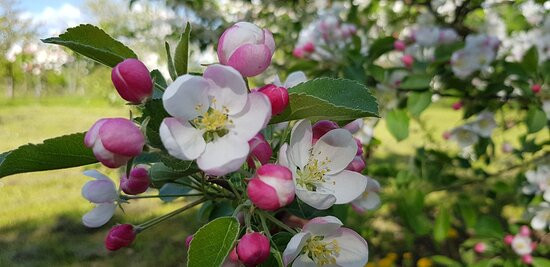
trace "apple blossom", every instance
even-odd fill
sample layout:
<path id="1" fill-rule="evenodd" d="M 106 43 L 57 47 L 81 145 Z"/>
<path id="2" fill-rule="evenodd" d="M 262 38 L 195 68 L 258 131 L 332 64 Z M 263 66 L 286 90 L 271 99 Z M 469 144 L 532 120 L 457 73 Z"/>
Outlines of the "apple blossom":
<path id="1" fill-rule="evenodd" d="M 527 255 L 523 255 L 521 258 L 523 263 L 527 264 L 529 265 L 533 263 L 533 259 L 532 255 L 528 254 Z"/>
<path id="2" fill-rule="evenodd" d="M 453 129 L 450 133 L 450 139 L 456 141 L 461 148 L 465 148 L 474 144 L 479 140 L 479 138 L 477 134 L 470 125 L 466 124 L 467 125 L 460 126 Z"/>
<path id="3" fill-rule="evenodd" d="M 533 84 L 531 87 L 532 92 L 536 94 L 540 92 L 542 88 L 543 87 L 539 84 Z"/>
<path id="4" fill-rule="evenodd" d="M 152 95 L 153 91 L 153 84 L 148 68 L 140 61 L 133 58 L 129 58 L 117 64 L 112 70 L 111 77 L 114 86 L 121 97 L 130 102 L 136 104 L 140 103 Z"/>
<path id="5" fill-rule="evenodd" d="M 255 266 L 260 264 L 267 260 L 269 256 L 270 252 L 270 242 L 268 238 L 262 234 L 257 232 L 250 233 L 246 233 L 239 241 L 236 248 L 237 255 L 239 260 L 246 266 Z"/>
<path id="6" fill-rule="evenodd" d="M 270 31 L 261 28 L 249 22 L 239 22 L 224 31 L 219 40 L 217 51 L 218 57 L 221 64 L 230 66 L 234 68 L 246 77 L 250 77 L 255 76 L 263 72 L 270 65 L 272 56 L 275 49 L 275 43 L 272 35 Z"/>
<path id="7" fill-rule="evenodd" d="M 533 250 L 533 247 L 531 237 L 518 234 L 513 237 L 511 244 L 510 244 L 515 253 L 521 256 L 524 255 L 531 254 Z"/>
<path id="8" fill-rule="evenodd" d="M 483 137 L 490 137 L 492 133 L 492 132 L 497 126 L 496 122 L 494 118 L 494 114 L 491 112 L 485 111 L 481 113 L 480 113 L 475 121 L 471 123 L 472 129 L 472 130 L 478 134 Z"/>
<path id="9" fill-rule="evenodd" d="M 536 170 L 530 170 L 525 173 L 525 176 L 527 180 L 528 184 L 523 187 L 522 190 L 523 193 L 528 195 L 537 194 L 542 194 L 544 200 L 550 202 L 550 165 L 539 165 Z"/>
<path id="10" fill-rule="evenodd" d="M 289 103 L 289 96 L 288 92 L 286 88 L 277 86 L 273 84 L 268 84 L 256 90 L 264 94 L 268 97 L 271 104 L 272 114 L 274 116 L 279 114 L 283 112 Z"/>
<path id="11" fill-rule="evenodd" d="M 458 41 L 459 39 L 459 37 L 455 30 L 450 28 L 444 28 L 439 30 L 439 43 L 446 44 L 452 43 Z"/>
<path id="12" fill-rule="evenodd" d="M 531 220 L 531 224 L 530 224 L 533 229 L 541 231 L 546 229 L 550 231 L 550 203 L 546 202 L 542 202 L 537 206 L 528 208 L 529 213 L 534 214 L 534 216 Z"/>
<path id="13" fill-rule="evenodd" d="M 367 176 L 368 181 L 367 186 L 364 192 L 356 199 L 351 203 L 353 209 L 358 212 L 363 213 L 369 210 L 373 210 L 379 207 L 380 203 L 380 198 L 378 194 L 381 188 L 379 182 Z"/>
<path id="14" fill-rule="evenodd" d="M 402 56 L 401 60 L 405 67 L 410 68 L 411 68 L 414 62 L 414 58 L 413 56 L 409 54 L 406 54 Z"/>
<path id="15" fill-rule="evenodd" d="M 365 169 L 366 165 L 365 161 L 363 160 L 362 156 L 355 156 L 353 160 L 350 162 L 346 168 L 346 170 L 348 170 L 360 173 Z"/>
<path id="16" fill-rule="evenodd" d="M 273 164 L 267 164 L 258 168 L 255 175 L 249 182 L 247 188 L 247 194 L 254 205 L 261 209 L 269 211 L 274 211 L 289 204 L 294 200 L 295 194 L 295 188 L 291 171 L 285 166 Z"/>
<path id="17" fill-rule="evenodd" d="M 105 242 L 105 246 L 108 250 L 113 251 L 120 249 L 120 248 L 129 246 L 134 240 L 136 236 L 136 232 L 133 226 L 129 224 L 120 224 L 122 225 L 117 225 L 111 228 L 111 229 L 106 237 Z"/>
<path id="18" fill-rule="evenodd" d="M 474 251 L 479 254 L 481 254 L 485 252 L 487 248 L 486 244 L 482 242 L 478 242 L 480 243 L 476 243 L 474 247 Z"/>
<path id="19" fill-rule="evenodd" d="M 451 64 L 454 74 L 458 77 L 463 79 L 478 70 L 482 70 L 489 66 L 496 56 L 496 53 L 500 42 L 497 38 L 481 34 L 475 35 L 474 34 L 466 36 L 466 43 L 464 48 L 454 52 L 451 58 Z"/>
<path id="20" fill-rule="evenodd" d="M 125 165 L 130 158 L 137 156 L 141 153 L 145 142 L 145 138 L 142 132 L 134 123 L 127 119 L 121 118 L 108 118 L 98 120 L 85 135 L 84 142 L 87 147 L 92 148 L 94 154 L 97 159 L 106 166 L 112 168 L 116 168 Z"/>
<path id="21" fill-rule="evenodd" d="M 113 181 L 106 176 L 95 170 L 84 171 L 84 175 L 94 178 L 96 180 L 88 181 L 82 188 L 81 193 L 84 198 L 96 205 L 94 209 L 87 213 L 82 218 L 82 222 L 86 227 L 95 228 L 99 227 L 108 222 L 115 212 L 116 206 L 115 202 L 118 198 L 117 190 Z"/>
<path id="22" fill-rule="evenodd" d="M 400 51 L 404 51 L 406 47 L 406 43 L 404 41 L 400 40 L 396 40 L 393 45 L 395 50 Z"/>
<path id="23" fill-rule="evenodd" d="M 357 119 L 345 125 L 343 128 L 349 131 L 353 134 L 357 133 L 364 125 L 364 121 L 361 117 L 360 119 Z"/>
<path id="24" fill-rule="evenodd" d="M 193 241 L 194 235 L 190 235 L 186 237 L 185 242 L 185 246 L 188 250 L 189 249 L 192 239 Z"/>
<path id="25" fill-rule="evenodd" d="M 332 121 L 326 120 L 322 120 L 317 122 L 312 126 L 313 140 L 313 144 L 317 142 L 320 138 L 328 132 L 332 130 L 340 128 L 338 124 Z"/>
<path id="26" fill-rule="evenodd" d="M 239 261 L 239 259 L 237 253 L 236 247 L 234 247 L 226 258 L 221 267 L 238 267 L 242 266 Z"/>
<path id="27" fill-rule="evenodd" d="M 506 235 L 503 240 L 505 244 L 510 245 L 511 245 L 514 238 L 514 236 L 512 235 Z"/>
<path id="28" fill-rule="evenodd" d="M 257 92 L 248 93 L 245 82 L 239 73 L 231 67 L 215 64 L 207 67 L 202 77 L 187 74 L 180 77 L 167 88 L 163 96 L 163 103 L 166 111 L 174 117 L 164 119 L 160 127 L 159 133 L 162 141 L 169 154 L 181 160 L 196 160 L 199 168 L 210 175 L 224 175 L 240 168 L 248 156 L 250 149 L 248 143 L 268 122 L 271 116 L 271 108 L 269 100 L 264 94 Z"/>
<path id="29" fill-rule="evenodd" d="M 325 217 L 318 217 L 311 220 L 305 225 L 301 232 L 293 236 L 287 245 L 283 253 L 283 259 L 285 266 L 291 266 L 295 267 L 304 266 L 321 266 L 328 265 L 333 266 L 364 267 L 368 260 L 368 243 L 358 234 L 350 229 L 342 227 L 342 222 L 337 218 L 330 215 Z"/>
<path id="30" fill-rule="evenodd" d="M 455 110 L 458 110 L 462 108 L 463 104 L 463 102 L 461 101 L 457 101 L 459 102 L 456 102 L 452 104 L 452 108 Z"/>
<path id="31" fill-rule="evenodd" d="M 280 77 L 276 75 L 273 83 L 277 86 L 287 88 L 291 88 L 299 84 L 307 81 L 307 78 L 304 72 L 300 71 L 296 71 L 289 74 L 284 82 L 281 82 Z"/>
<path id="32" fill-rule="evenodd" d="M 374 135 L 374 127 L 376 124 L 376 120 L 366 120 L 368 121 L 364 121 L 363 125 L 358 132 L 357 131 L 354 135 L 361 143 L 365 145 L 369 144 L 372 139 Z"/>
<path id="33" fill-rule="evenodd" d="M 440 38 L 440 30 L 439 28 L 432 25 L 424 25 L 413 29 L 412 33 L 412 37 L 415 41 L 418 44 L 425 47 L 432 46 L 436 44 Z"/>
<path id="34" fill-rule="evenodd" d="M 291 133 L 290 144 L 286 150 L 286 157 L 280 158 L 280 162 L 285 162 L 293 173 L 293 179 L 296 186 L 296 196 L 314 208 L 322 210 L 330 208 L 334 204 L 343 204 L 351 202 L 365 190 L 367 183 L 367 178 L 359 173 L 351 171 L 345 169 L 355 156 L 357 151 L 357 145 L 349 132 L 344 129 L 334 129 L 323 135 L 316 143 L 312 145 L 313 135 L 311 124 L 309 120 L 300 120 L 294 126 Z"/>
<path id="35" fill-rule="evenodd" d="M 132 169 L 128 178 L 125 173 L 123 174 L 120 181 L 120 187 L 126 194 L 135 195 L 140 194 L 144 192 L 148 189 L 150 183 L 150 179 L 148 171 L 146 168 L 139 166 Z"/>
<path id="36" fill-rule="evenodd" d="M 255 168 L 255 164 L 254 160 L 258 160 L 262 165 L 268 163 L 273 153 L 272 149 L 270 145 L 262 134 L 258 132 L 253 138 L 248 141 L 250 148 L 250 153 L 247 159 L 247 163 L 250 168 Z"/>

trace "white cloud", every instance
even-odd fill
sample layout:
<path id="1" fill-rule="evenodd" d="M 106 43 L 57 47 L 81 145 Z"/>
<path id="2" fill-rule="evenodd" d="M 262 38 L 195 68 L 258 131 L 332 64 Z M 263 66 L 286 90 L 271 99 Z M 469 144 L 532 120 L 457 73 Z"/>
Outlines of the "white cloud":
<path id="1" fill-rule="evenodd" d="M 38 13 L 24 12 L 22 15 L 23 18 L 31 19 L 38 29 L 39 37 L 49 37 L 58 35 L 64 32 L 66 28 L 73 27 L 83 23 L 90 23 L 91 19 L 83 14 L 83 12 L 77 7 L 68 3 L 64 3 L 64 4 L 56 8 L 48 6 Z"/>

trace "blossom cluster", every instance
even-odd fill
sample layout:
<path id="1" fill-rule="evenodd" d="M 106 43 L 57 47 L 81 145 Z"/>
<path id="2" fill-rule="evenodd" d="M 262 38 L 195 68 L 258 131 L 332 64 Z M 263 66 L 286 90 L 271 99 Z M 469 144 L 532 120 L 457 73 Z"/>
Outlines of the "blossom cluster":
<path id="1" fill-rule="evenodd" d="M 474 121 L 465 124 L 457 127 L 453 129 L 449 132 L 444 133 L 444 138 L 453 140 L 462 148 L 468 147 L 477 143 L 480 137 L 485 138 L 490 137 L 493 131 L 497 126 L 493 112 L 485 111 L 480 113 Z"/>
<path id="2" fill-rule="evenodd" d="M 537 205 L 529 207 L 528 212 L 532 215 L 531 223 L 531 227 L 536 230 L 545 231 L 550 231 L 550 165 L 540 165 L 534 170 L 530 170 L 525 173 L 525 175 L 527 182 L 522 188 L 522 192 L 527 195 L 542 195 L 542 200 Z"/>
<path id="3" fill-rule="evenodd" d="M 495 37 L 484 34 L 473 34 L 466 37 L 465 47 L 453 53 L 451 60 L 451 64 L 453 72 L 456 76 L 463 79 L 469 76 L 476 71 L 485 71 L 490 65 L 496 57 L 498 48 L 501 42 Z"/>

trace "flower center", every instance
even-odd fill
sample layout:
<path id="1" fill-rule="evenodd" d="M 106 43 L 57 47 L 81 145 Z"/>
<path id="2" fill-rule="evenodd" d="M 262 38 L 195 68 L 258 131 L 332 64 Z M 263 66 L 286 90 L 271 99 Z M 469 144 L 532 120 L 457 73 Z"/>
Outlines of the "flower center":
<path id="1" fill-rule="evenodd" d="M 306 245 L 304 247 L 304 253 L 309 257 L 319 266 L 331 264 L 336 264 L 336 256 L 338 256 L 340 249 L 337 240 L 333 240 L 329 242 L 323 241 L 323 237 L 319 236 L 314 236 L 308 240 Z"/>
<path id="2" fill-rule="evenodd" d="M 303 169 L 297 169 L 297 184 L 310 191 L 316 191 L 319 184 L 326 182 L 325 175 L 330 169 L 323 167 L 331 161 L 327 158 L 323 161 L 319 162 L 319 160 L 312 157 L 310 157 L 309 161 Z"/>
<path id="3" fill-rule="evenodd" d="M 222 111 L 215 109 L 211 108 L 206 112 L 202 115 L 192 120 L 193 125 L 198 129 L 204 130 L 203 136 L 206 142 L 208 142 L 223 136 L 229 132 L 228 126 L 232 124 L 232 120 L 227 115 L 228 110 L 224 107 Z M 195 108 L 200 110 L 200 105 Z"/>

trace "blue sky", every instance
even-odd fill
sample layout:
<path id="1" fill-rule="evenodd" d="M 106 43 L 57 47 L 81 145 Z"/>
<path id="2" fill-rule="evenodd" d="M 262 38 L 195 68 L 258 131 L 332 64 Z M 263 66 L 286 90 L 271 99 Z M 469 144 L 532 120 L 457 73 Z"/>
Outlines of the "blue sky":
<path id="1" fill-rule="evenodd" d="M 38 13 L 48 7 L 57 8 L 58 8 L 65 4 L 70 4 L 77 7 L 81 5 L 84 1 L 85 0 L 20 0 L 20 8 L 26 11 L 33 13 Z"/>
<path id="2" fill-rule="evenodd" d="M 81 23 L 89 23 L 91 19 L 82 12 L 82 7 L 85 0 L 20 0 L 18 7 L 22 13 L 22 17 L 24 17 L 32 20 L 38 28 L 38 34 L 40 38 L 42 38 L 57 35 L 63 32 L 66 28 L 75 26 Z"/>

